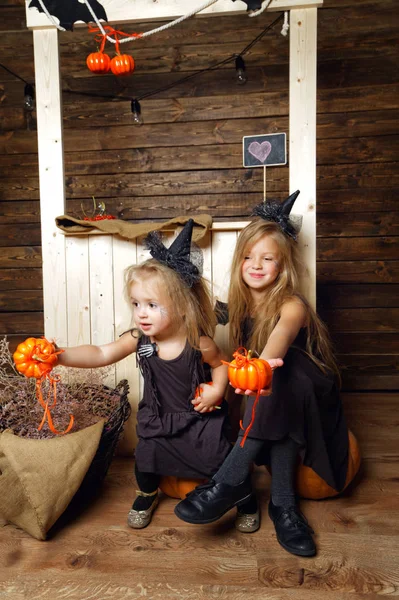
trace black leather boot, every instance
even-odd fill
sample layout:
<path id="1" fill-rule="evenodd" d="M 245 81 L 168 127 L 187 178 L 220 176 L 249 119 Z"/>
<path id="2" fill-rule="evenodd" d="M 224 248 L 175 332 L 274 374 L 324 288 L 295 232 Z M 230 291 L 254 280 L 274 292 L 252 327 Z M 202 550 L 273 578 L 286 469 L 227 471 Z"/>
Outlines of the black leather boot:
<path id="1" fill-rule="evenodd" d="M 216 521 L 232 508 L 246 502 L 250 497 L 252 493 L 251 481 L 249 477 L 243 482 L 236 486 L 232 486 L 222 483 L 216 483 L 213 479 L 207 483 L 199 486 L 186 496 L 186 498 L 177 504 L 174 511 L 179 518 L 186 522 L 194 524 L 204 524 Z"/>
<path id="2" fill-rule="evenodd" d="M 311 534 L 314 532 L 303 515 L 296 506 L 284 507 L 275 506 L 270 499 L 268 510 L 269 515 L 274 524 L 278 541 L 284 549 L 293 554 L 301 556 L 314 556 L 316 553 L 316 547 Z"/>

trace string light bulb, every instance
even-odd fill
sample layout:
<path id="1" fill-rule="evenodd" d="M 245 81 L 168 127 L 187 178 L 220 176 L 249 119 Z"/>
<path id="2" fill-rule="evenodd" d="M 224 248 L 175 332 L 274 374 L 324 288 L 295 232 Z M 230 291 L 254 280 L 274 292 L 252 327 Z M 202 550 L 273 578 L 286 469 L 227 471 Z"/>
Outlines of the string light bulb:
<path id="1" fill-rule="evenodd" d="M 141 113 L 141 107 L 139 102 L 136 98 L 131 101 L 131 109 L 133 116 L 133 121 L 134 125 L 138 126 L 142 126 L 144 122 Z"/>
<path id="2" fill-rule="evenodd" d="M 24 90 L 24 110 L 31 112 L 34 108 L 34 89 L 32 85 L 30 84 L 26 84 Z"/>
<path id="3" fill-rule="evenodd" d="M 247 77 L 245 72 L 246 70 L 245 63 L 243 57 L 240 55 L 238 55 L 235 60 L 236 78 L 236 83 L 239 85 L 244 85 L 247 81 Z"/>

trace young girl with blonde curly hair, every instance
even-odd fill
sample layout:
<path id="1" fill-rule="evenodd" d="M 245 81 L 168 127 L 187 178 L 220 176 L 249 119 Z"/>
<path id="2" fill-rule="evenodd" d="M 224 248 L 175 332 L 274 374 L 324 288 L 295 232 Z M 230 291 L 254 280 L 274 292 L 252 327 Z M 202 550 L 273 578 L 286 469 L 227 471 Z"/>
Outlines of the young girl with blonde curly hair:
<path id="1" fill-rule="evenodd" d="M 221 352 L 212 339 L 216 322 L 207 285 L 196 266 L 190 261 L 190 243 L 194 221 L 189 220 L 180 234 L 169 248 L 165 247 L 156 234 L 149 234 L 147 244 L 153 257 L 141 264 L 132 266 L 127 270 L 125 292 L 133 310 L 134 328 L 122 334 L 118 340 L 101 346 L 87 345 L 64 349 L 59 362 L 65 366 L 94 368 L 112 364 L 135 352 L 144 378 L 144 393 L 138 407 L 137 422 L 138 443 L 135 454 L 135 474 L 138 487 L 137 496 L 128 515 L 128 525 L 133 528 L 143 528 L 149 524 L 158 502 L 158 489 L 161 476 L 175 476 L 181 478 L 207 479 L 213 475 L 226 457 L 231 447 L 225 435 L 226 415 L 225 403 L 220 406 L 227 382 L 227 369 L 221 362 Z M 211 375 L 212 385 L 208 383 Z"/>

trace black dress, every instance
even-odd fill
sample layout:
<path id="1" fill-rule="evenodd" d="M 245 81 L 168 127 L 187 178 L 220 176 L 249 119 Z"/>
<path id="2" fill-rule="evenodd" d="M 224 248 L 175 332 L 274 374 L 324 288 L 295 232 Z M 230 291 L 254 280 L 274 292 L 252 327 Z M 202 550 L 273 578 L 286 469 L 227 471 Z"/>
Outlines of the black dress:
<path id="1" fill-rule="evenodd" d="M 284 365 L 274 370 L 271 396 L 261 397 L 256 408 L 256 416 L 248 437 L 273 442 L 289 436 L 300 445 L 300 453 L 303 463 L 311 468 L 334 489 L 338 491 L 342 490 L 345 484 L 348 461 L 348 431 L 338 388 L 334 374 L 324 374 L 305 352 L 306 336 L 306 329 L 302 329 L 284 357 Z M 244 431 L 250 422 L 254 397 L 250 396 L 247 400 L 243 421 Z M 219 321 L 223 324 L 228 323 L 227 305 L 218 304 Z M 269 464 L 268 443 L 257 459 L 257 464 Z M 251 324 L 249 320 L 244 337 L 248 340 Z"/>
<path id="2" fill-rule="evenodd" d="M 199 384 L 210 380 L 210 375 L 206 375 L 200 352 L 194 349 L 187 343 L 181 354 L 172 360 L 162 360 L 156 353 L 149 357 L 137 355 L 144 380 L 144 389 L 143 398 L 138 406 L 137 425 L 137 432 L 139 440 L 135 453 L 137 466 L 140 471 L 186 478 L 208 479 L 216 472 L 232 448 L 227 438 L 226 403 L 224 402 L 221 409 L 202 414 L 194 411 L 191 401 Z M 150 343 L 149 337 L 142 336 L 138 343 L 138 350 L 142 344 Z"/>

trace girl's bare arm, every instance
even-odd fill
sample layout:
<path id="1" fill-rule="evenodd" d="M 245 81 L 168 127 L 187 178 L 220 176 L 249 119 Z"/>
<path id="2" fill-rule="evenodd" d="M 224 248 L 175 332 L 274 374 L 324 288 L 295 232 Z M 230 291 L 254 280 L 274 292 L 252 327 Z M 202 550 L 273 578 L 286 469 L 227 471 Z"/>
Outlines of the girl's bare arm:
<path id="1" fill-rule="evenodd" d="M 293 299 L 284 304 L 281 311 L 279 320 L 268 339 L 267 343 L 261 354 L 261 358 L 268 361 L 272 357 L 278 357 L 283 359 L 293 341 L 294 341 L 301 328 L 305 326 L 307 321 L 307 311 L 305 305 L 298 299 Z"/>
<path id="2" fill-rule="evenodd" d="M 205 384 L 201 384 L 201 392 L 200 397 L 192 400 L 195 410 L 202 413 L 212 411 L 220 402 L 224 394 L 228 380 L 227 372 L 228 370 L 227 366 L 223 365 L 221 361 L 224 357 L 221 351 L 212 339 L 203 335 L 200 339 L 200 347 L 202 354 L 203 361 L 210 365 L 212 372 L 212 386 Z"/>
<path id="3" fill-rule="evenodd" d="M 84 368 L 94 368 L 106 366 L 118 362 L 133 352 L 137 350 L 137 339 L 132 337 L 131 332 L 127 332 L 115 341 L 108 344 L 98 346 L 94 345 L 83 345 L 74 347 L 62 348 L 63 352 L 59 356 L 59 364 L 66 366 Z"/>
<path id="4" fill-rule="evenodd" d="M 282 308 L 279 320 L 269 337 L 268 341 L 260 356 L 260 357 L 268 362 L 273 369 L 283 365 L 283 359 L 292 343 L 298 334 L 301 328 L 305 326 L 307 322 L 307 313 L 305 305 L 298 299 L 294 299 L 285 303 Z M 249 390 L 242 390 L 238 388 L 234 390 L 238 394 L 242 394 L 254 396 L 256 392 Z M 271 386 L 269 389 L 264 389 L 260 392 L 262 396 L 270 395 L 272 390 Z"/>

